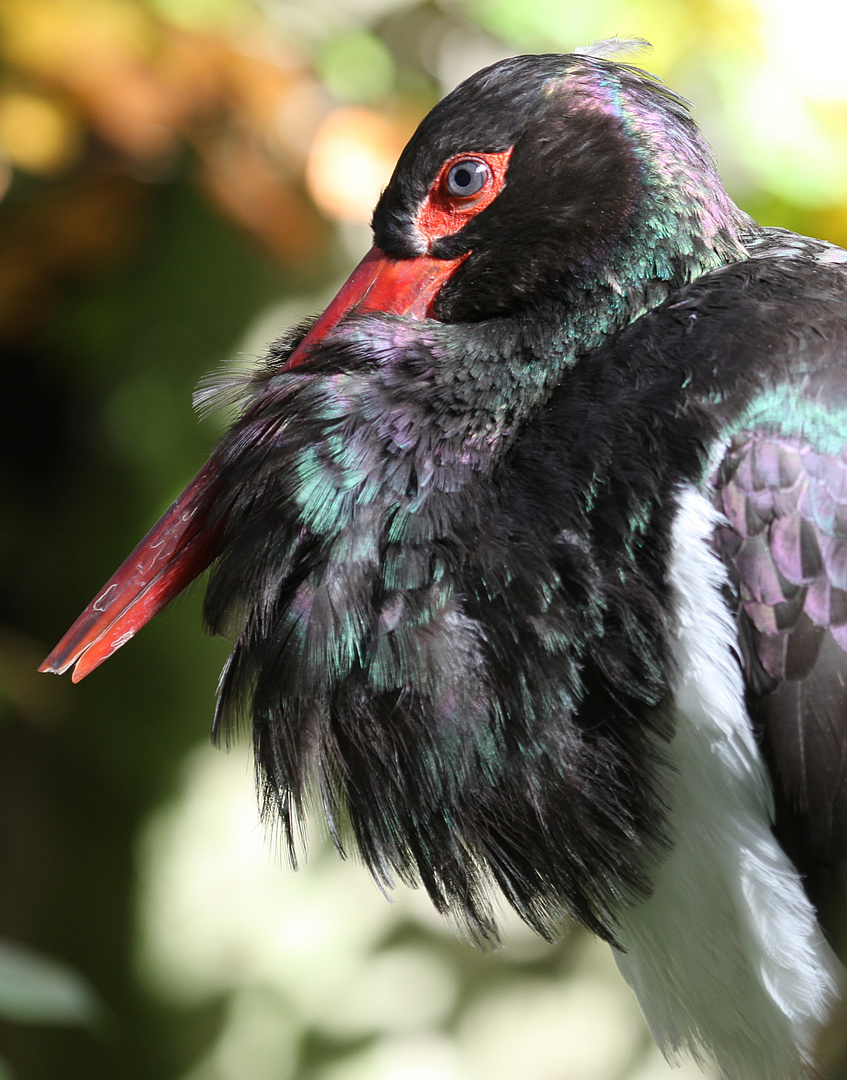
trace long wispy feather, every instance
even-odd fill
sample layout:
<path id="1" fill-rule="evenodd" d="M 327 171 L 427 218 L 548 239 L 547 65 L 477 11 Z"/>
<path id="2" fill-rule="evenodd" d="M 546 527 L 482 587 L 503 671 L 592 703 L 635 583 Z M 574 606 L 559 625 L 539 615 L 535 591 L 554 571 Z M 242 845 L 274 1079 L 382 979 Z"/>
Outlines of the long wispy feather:
<path id="1" fill-rule="evenodd" d="M 610 38 L 594 42 L 587 46 L 577 48 L 573 50 L 574 54 L 592 57 L 600 59 L 616 60 L 634 56 L 646 50 L 652 50 L 652 44 L 643 38 L 623 38 L 615 36 Z"/>

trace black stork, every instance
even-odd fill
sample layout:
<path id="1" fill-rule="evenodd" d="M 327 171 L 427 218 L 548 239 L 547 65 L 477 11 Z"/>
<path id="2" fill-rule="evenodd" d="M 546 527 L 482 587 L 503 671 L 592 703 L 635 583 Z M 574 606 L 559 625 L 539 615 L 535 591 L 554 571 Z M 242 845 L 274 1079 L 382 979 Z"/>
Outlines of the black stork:
<path id="1" fill-rule="evenodd" d="M 307 805 L 321 805 L 339 849 L 355 848 L 379 882 L 423 884 L 437 907 L 482 940 L 497 938 L 493 894 L 501 894 L 536 931 L 552 938 L 573 917 L 610 942 L 665 1055 L 715 1059 L 727 1080 L 796 1080 L 812 1072 L 815 1037 L 834 998 L 837 970 L 819 919 L 846 852 L 847 657 L 847 251 L 755 222 L 730 201 L 685 102 L 652 77 L 597 47 L 578 54 L 512 57 L 475 74 L 431 110 L 402 154 L 373 215 L 374 246 L 322 317 L 281 337 L 252 375 L 218 388 L 241 412 L 200 473 L 94 600 L 42 667 L 84 678 L 208 566 L 207 627 L 236 641 L 221 678 L 215 734 L 244 714 L 251 723 L 265 811 L 295 835 Z"/>

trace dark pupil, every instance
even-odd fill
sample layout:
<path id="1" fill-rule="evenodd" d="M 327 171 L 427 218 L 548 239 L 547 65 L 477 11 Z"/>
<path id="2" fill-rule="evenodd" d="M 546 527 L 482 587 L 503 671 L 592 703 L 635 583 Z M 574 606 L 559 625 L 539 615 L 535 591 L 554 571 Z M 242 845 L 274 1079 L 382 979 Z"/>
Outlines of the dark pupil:
<path id="1" fill-rule="evenodd" d="M 482 189 L 489 177 L 489 170 L 484 163 L 475 161 L 459 162 L 449 170 L 447 177 L 447 187 L 449 194 L 457 196 L 465 196 L 474 195 Z"/>

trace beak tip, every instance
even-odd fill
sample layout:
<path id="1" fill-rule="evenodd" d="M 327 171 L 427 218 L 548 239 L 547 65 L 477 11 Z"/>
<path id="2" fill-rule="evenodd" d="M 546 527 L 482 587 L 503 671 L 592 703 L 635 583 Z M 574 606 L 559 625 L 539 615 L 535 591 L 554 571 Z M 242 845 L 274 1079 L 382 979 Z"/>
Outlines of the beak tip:
<path id="1" fill-rule="evenodd" d="M 48 657 L 38 666 L 37 671 L 40 673 L 60 674 L 65 670 L 57 660 L 56 653 L 56 649 L 48 655 Z"/>
<path id="2" fill-rule="evenodd" d="M 123 642 L 106 648 L 96 648 L 101 642 L 96 642 L 76 657 L 70 676 L 72 683 L 77 684 L 109 658 Z"/>

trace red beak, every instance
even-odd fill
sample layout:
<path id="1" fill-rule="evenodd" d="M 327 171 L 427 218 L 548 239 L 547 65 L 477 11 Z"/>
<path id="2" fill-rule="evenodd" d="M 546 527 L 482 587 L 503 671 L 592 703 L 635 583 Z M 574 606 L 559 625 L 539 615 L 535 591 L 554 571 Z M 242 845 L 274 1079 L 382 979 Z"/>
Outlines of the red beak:
<path id="1" fill-rule="evenodd" d="M 72 680 L 78 682 L 108 658 L 211 564 L 219 549 L 222 524 L 209 525 L 208 512 L 218 494 L 214 467 L 207 463 L 91 602 L 38 670 L 61 674 L 75 665 Z M 310 349 L 330 332 L 348 312 L 377 311 L 421 320 L 431 317 L 431 307 L 439 291 L 465 257 L 446 261 L 427 256 L 394 261 L 375 246 L 363 259 L 332 302 L 285 363 L 285 369 L 298 366 L 307 359 Z"/>

